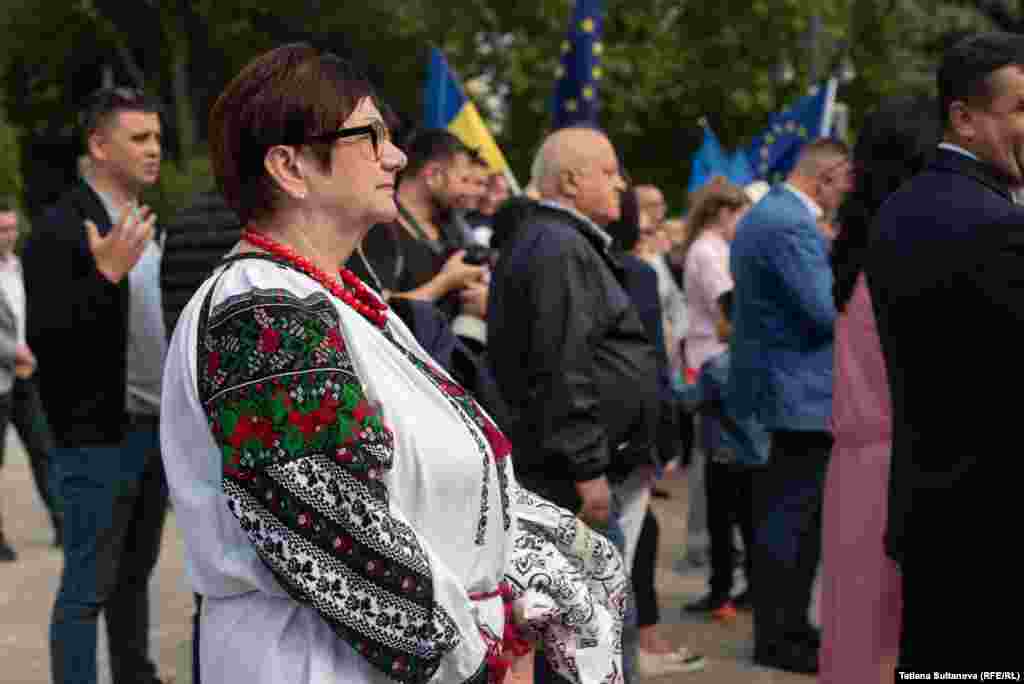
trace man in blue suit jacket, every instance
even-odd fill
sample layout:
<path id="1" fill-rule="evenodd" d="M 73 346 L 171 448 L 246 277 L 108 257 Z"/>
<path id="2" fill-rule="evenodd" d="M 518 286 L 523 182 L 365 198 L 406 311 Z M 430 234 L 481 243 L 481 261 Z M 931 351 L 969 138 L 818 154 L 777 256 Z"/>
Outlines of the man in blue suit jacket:
<path id="1" fill-rule="evenodd" d="M 817 222 L 835 210 L 853 183 L 847 147 L 837 141 L 821 140 L 807 144 L 787 182 L 771 190 L 741 221 L 731 251 L 731 267 L 735 283 L 732 364 L 729 389 L 737 416 L 758 419 L 771 434 L 769 463 L 753 475 L 755 538 L 752 563 L 758 578 L 754 592 L 755 662 L 793 672 L 817 673 L 819 636 L 806 617 L 821 549 L 821 509 L 825 471 L 832 444 L 827 422 L 831 416 L 834 308 L 827 242 Z"/>
<path id="2" fill-rule="evenodd" d="M 904 590 L 900 666 L 919 668 L 979 668 L 1021 662 L 1017 635 L 984 619 L 986 609 L 1017 615 L 1023 606 L 1018 565 L 998 557 L 1020 518 L 1020 480 L 1012 474 L 1019 450 L 1021 414 L 1016 396 L 1024 381 L 1024 208 L 1014 205 L 1014 195 L 1024 184 L 1024 36 L 1006 34 L 982 34 L 965 39 L 945 53 L 937 76 L 944 125 L 944 139 L 932 164 L 891 197 L 878 213 L 866 268 L 888 370 L 893 413 L 893 444 L 886 549 L 900 565 Z"/>

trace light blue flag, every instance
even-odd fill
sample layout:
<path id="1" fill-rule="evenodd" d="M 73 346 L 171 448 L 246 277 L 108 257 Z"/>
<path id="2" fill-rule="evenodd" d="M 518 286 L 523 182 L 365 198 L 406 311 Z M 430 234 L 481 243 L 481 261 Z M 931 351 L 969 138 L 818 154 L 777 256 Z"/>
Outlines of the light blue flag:
<path id="1" fill-rule="evenodd" d="M 741 149 L 737 149 L 733 154 L 730 160 L 729 175 L 729 180 L 741 188 L 756 180 L 756 175 L 745 150 Z"/>
<path id="2" fill-rule="evenodd" d="M 687 192 L 691 193 L 700 188 L 716 176 L 722 176 L 729 177 L 731 165 L 730 160 L 721 146 L 710 126 L 705 123 L 703 141 L 691 160 L 691 168 Z"/>

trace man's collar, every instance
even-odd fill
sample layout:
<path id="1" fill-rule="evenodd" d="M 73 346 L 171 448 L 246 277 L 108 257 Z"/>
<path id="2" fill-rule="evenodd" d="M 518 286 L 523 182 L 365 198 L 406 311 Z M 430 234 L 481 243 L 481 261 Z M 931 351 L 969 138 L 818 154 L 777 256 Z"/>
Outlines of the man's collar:
<path id="1" fill-rule="evenodd" d="M 821 207 L 811 198 L 806 194 L 788 182 L 784 183 L 784 187 L 795 195 L 801 201 L 816 220 L 822 217 L 824 213 Z"/>
<path id="2" fill-rule="evenodd" d="M 599 240 L 604 251 L 609 250 L 614 241 L 612 237 L 603 229 L 587 217 L 574 209 L 553 201 L 541 199 L 538 204 L 554 210 L 561 211 L 569 214 L 581 222 L 588 231 L 590 232 Z"/>
<path id="3" fill-rule="evenodd" d="M 947 142 L 941 142 L 938 146 L 939 149 L 943 149 L 963 155 L 975 161 L 980 161 L 978 157 L 973 153 L 955 144 Z"/>
<path id="4" fill-rule="evenodd" d="M 1010 180 L 996 167 L 977 158 L 973 155 L 941 145 L 937 149 L 937 153 L 931 164 L 931 168 L 960 174 L 970 177 L 1003 196 L 1009 201 L 1014 202 L 1013 189 Z"/>
<path id="5" fill-rule="evenodd" d="M 120 219 L 125 208 L 134 204 L 130 202 L 123 206 L 119 206 L 114 203 L 114 199 L 108 194 L 98 189 L 87 174 L 82 176 L 83 181 L 93 192 L 98 197 L 112 224 L 116 224 Z"/>

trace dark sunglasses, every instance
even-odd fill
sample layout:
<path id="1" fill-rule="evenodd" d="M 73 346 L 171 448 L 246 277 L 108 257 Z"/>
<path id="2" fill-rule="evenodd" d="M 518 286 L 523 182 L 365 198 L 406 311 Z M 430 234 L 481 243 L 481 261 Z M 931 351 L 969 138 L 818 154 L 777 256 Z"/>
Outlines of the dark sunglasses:
<path id="1" fill-rule="evenodd" d="M 288 144 L 332 143 L 340 139 L 368 135 L 370 139 L 376 161 L 380 161 L 383 154 L 383 147 L 386 142 L 390 142 L 391 138 L 390 131 L 382 121 L 376 120 L 367 125 L 345 128 L 329 132 L 306 137 L 301 143 L 293 142 L 284 143 Z"/>

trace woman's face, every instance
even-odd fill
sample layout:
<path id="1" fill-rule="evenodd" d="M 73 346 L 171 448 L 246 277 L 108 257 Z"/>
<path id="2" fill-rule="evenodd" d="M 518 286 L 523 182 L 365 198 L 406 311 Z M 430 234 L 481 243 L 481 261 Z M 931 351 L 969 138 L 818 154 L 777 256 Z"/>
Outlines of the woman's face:
<path id="1" fill-rule="evenodd" d="M 325 174 L 318 166 L 309 176 L 309 202 L 333 215 L 342 216 L 368 229 L 372 225 L 395 220 L 397 213 L 395 201 L 396 175 L 405 165 L 407 160 L 405 154 L 392 144 L 388 135 L 374 146 L 373 135 L 367 134 L 342 138 L 333 143 L 330 169 Z M 364 98 L 342 125 L 342 130 L 383 123 L 383 118 L 371 98 Z"/>

